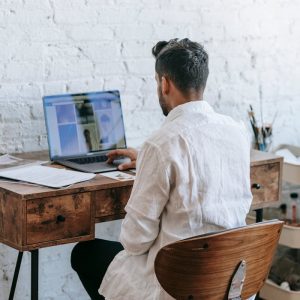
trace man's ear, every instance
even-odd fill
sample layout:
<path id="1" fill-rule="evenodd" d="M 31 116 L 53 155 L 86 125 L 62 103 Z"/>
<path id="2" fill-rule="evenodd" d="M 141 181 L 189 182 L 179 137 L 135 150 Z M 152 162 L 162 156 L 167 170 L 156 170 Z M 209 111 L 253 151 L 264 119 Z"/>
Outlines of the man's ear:
<path id="1" fill-rule="evenodd" d="M 163 95 L 168 95 L 169 93 L 170 87 L 170 83 L 168 78 L 164 76 L 162 76 L 161 81 L 161 90 Z"/>

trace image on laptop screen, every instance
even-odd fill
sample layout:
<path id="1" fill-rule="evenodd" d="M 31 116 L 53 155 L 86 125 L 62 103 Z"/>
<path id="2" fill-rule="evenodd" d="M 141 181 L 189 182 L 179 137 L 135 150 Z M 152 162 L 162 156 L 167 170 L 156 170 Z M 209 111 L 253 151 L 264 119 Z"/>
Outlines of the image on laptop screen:
<path id="1" fill-rule="evenodd" d="M 52 160 L 60 158 L 70 157 L 88 153 L 119 148 L 126 148 L 126 143 L 124 125 L 119 91 L 106 91 L 100 92 L 47 96 L 43 97 L 43 102 L 50 154 Z"/>

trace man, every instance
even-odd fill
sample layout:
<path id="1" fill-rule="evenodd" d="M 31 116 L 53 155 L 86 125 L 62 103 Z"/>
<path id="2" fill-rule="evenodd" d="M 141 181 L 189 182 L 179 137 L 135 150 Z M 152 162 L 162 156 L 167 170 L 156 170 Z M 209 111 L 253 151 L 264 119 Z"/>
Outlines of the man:
<path id="1" fill-rule="evenodd" d="M 208 75 L 208 56 L 201 45 L 187 39 L 179 40 L 175 39 L 168 42 L 160 42 L 151 50 L 156 59 L 155 69 L 159 102 L 166 119 L 162 127 L 145 142 L 138 155 L 134 149 L 113 151 L 109 155 L 109 162 L 118 154 L 127 154 L 132 160 L 130 164 L 119 166 L 124 169 L 137 165 L 136 179 L 126 209 L 127 214 L 122 224 L 120 239 L 121 243 L 98 240 L 78 244 L 74 249 L 72 255 L 72 264 L 92 299 L 145 300 L 171 299 L 159 285 L 154 272 L 154 260 L 160 248 L 174 241 L 213 231 L 245 225 L 245 218 L 250 206 L 252 197 L 250 189 L 250 145 L 245 128 L 229 117 L 216 113 L 208 103 L 202 99 Z"/>

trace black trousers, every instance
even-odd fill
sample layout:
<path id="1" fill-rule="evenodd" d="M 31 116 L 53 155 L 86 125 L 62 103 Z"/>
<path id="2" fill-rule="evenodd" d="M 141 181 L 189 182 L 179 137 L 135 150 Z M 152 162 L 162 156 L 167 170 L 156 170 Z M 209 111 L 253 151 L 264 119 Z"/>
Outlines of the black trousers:
<path id="1" fill-rule="evenodd" d="M 92 300 L 96 300 L 105 299 L 98 291 L 105 274 L 109 265 L 117 254 L 123 249 L 122 245 L 118 242 L 103 240 L 99 239 L 95 239 L 95 240 L 84 242 L 79 243 L 73 248 L 71 256 L 71 264 L 72 268 L 76 271 L 82 283 Z"/>

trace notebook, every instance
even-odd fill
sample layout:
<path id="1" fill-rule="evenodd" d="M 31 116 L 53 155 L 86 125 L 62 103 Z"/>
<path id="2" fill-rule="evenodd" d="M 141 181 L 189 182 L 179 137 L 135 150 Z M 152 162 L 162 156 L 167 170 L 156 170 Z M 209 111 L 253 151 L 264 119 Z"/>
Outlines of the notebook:
<path id="1" fill-rule="evenodd" d="M 111 164 L 106 163 L 107 157 L 106 155 L 110 150 L 118 148 L 126 148 L 126 142 L 120 94 L 116 89 L 111 91 L 106 91 L 87 93 L 46 96 L 43 97 L 43 103 L 49 148 L 49 155 L 51 160 L 63 165 L 82 171 L 96 173 L 115 170 L 119 164 L 129 159 L 122 157 L 117 159 Z"/>

